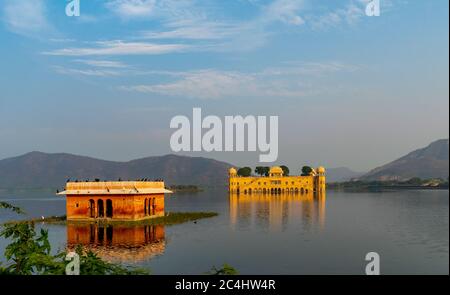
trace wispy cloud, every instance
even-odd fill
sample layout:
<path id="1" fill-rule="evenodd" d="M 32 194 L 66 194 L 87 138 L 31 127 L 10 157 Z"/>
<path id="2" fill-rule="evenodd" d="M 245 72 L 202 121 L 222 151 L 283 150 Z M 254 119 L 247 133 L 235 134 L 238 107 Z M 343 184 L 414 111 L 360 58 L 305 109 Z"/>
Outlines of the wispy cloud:
<path id="1" fill-rule="evenodd" d="M 54 66 L 53 68 L 57 73 L 65 75 L 75 75 L 103 77 L 119 76 L 121 73 L 118 71 L 113 70 L 95 69 L 78 69 L 70 68 L 59 66 Z"/>
<path id="2" fill-rule="evenodd" d="M 364 0 L 360 1 L 352 1 L 344 7 L 336 9 L 327 13 L 320 15 L 310 15 L 306 17 L 308 21 L 313 29 L 324 29 L 332 27 L 336 27 L 342 25 L 353 25 L 359 22 L 365 14 L 365 5 Z"/>
<path id="3" fill-rule="evenodd" d="M 189 47 L 188 45 L 174 44 L 161 44 L 141 42 L 127 42 L 120 40 L 115 40 L 113 41 L 102 41 L 94 42 L 95 46 L 89 47 L 78 47 L 66 48 L 43 52 L 44 55 L 67 56 L 101 56 L 124 55 L 154 55 L 185 51 Z"/>
<path id="4" fill-rule="evenodd" d="M 52 69 L 59 74 L 77 76 L 109 77 L 122 76 L 126 75 L 139 74 L 140 72 L 134 69 L 128 65 L 122 62 L 118 61 L 111 60 L 89 59 L 76 59 L 71 61 L 78 64 L 77 68 L 74 68 L 72 64 L 64 66 L 52 66 Z"/>
<path id="5" fill-rule="evenodd" d="M 30 37 L 37 37 L 45 33 L 54 30 L 47 19 L 46 14 L 47 14 L 45 2 L 44 0 L 3 0 L 2 3 L 3 8 L 2 10 L 3 20 L 7 28 L 11 31 L 18 34 Z"/>
<path id="6" fill-rule="evenodd" d="M 75 62 L 82 63 L 86 65 L 94 67 L 107 68 L 128 68 L 128 65 L 118 61 L 102 60 L 75 60 Z"/>
<path id="7" fill-rule="evenodd" d="M 196 2 L 187 0 L 179 1 L 166 0 L 157 2 L 155 16 L 161 19 L 161 29 L 157 30 L 152 30 L 142 31 L 135 37 L 144 39 L 161 40 L 168 39 L 176 41 L 186 40 L 197 42 L 194 50 L 227 52 L 228 51 L 245 51 L 254 49 L 263 46 L 267 41 L 270 34 L 268 27 L 275 22 L 280 22 L 286 25 L 300 25 L 305 22 L 298 13 L 301 8 L 303 0 L 277 0 L 265 5 L 258 5 L 259 13 L 255 18 L 244 20 L 229 19 L 215 16 L 213 11 L 196 6 Z M 199 41 L 208 41 L 206 42 L 198 43 Z"/>
<path id="8" fill-rule="evenodd" d="M 299 13 L 304 4 L 304 0 L 274 0 L 271 4 L 267 6 L 264 10 L 263 18 L 270 21 L 277 20 L 275 21 L 280 21 L 287 24 L 296 25 L 301 25 L 305 23 L 305 22 Z"/>
<path id="9" fill-rule="evenodd" d="M 75 42 L 76 40 L 77 39 L 65 38 L 50 38 L 49 40 L 50 42 L 59 43 L 66 43 Z"/>
<path id="10" fill-rule="evenodd" d="M 144 31 L 138 36 L 144 39 L 180 39 L 203 40 L 218 40 L 230 37 L 238 33 L 240 28 L 239 26 L 227 23 L 211 22 L 201 22 L 201 23 L 190 21 L 192 22 L 185 22 L 182 26 L 179 24 L 169 26 L 168 30 L 164 31 Z"/>
<path id="11" fill-rule="evenodd" d="M 300 62 L 295 61 L 291 62 L 287 62 L 282 65 L 278 67 L 272 67 L 262 70 L 259 75 L 264 76 L 308 76 L 321 77 L 335 73 L 342 72 L 354 72 L 359 70 L 362 66 L 333 61 L 331 62 Z"/>
<path id="12" fill-rule="evenodd" d="M 128 38 L 122 40 L 102 41 L 95 42 L 85 47 L 69 47 L 44 52 L 48 55 L 75 56 L 145 55 L 156 54 L 166 54 L 190 51 L 212 51 L 219 52 L 242 51 L 250 51 L 263 46 L 269 42 L 272 35 L 280 31 L 280 26 L 272 26 L 277 23 L 286 26 L 307 26 L 314 29 L 320 29 L 339 26 L 344 24 L 351 25 L 357 23 L 364 14 L 365 0 L 347 0 L 344 5 L 340 4 L 335 5 L 328 11 L 317 12 L 308 10 L 311 6 L 310 0 L 288 0 L 252 1 L 258 11 L 253 18 L 239 20 L 219 14 L 215 10 L 217 5 L 206 5 L 200 6 L 197 1 L 191 0 L 108 0 L 105 4 L 110 11 L 122 18 L 126 18 L 132 21 L 146 17 L 158 24 L 158 29 L 146 29 L 130 33 Z"/>
<path id="13" fill-rule="evenodd" d="M 312 80 L 313 77 L 318 78 L 337 72 L 351 72 L 357 70 L 357 66 L 343 64 L 343 63 L 332 62 L 330 63 L 293 63 L 275 68 L 268 68 L 258 72 L 252 72 L 248 73 L 235 71 L 221 71 L 212 69 L 186 72 L 178 72 L 173 75 L 176 79 L 171 82 L 159 84 L 140 85 L 130 86 L 123 86 L 119 88 L 128 91 L 135 91 L 143 93 L 154 93 L 167 96 L 197 98 L 200 99 L 218 99 L 230 97 L 255 97 L 259 98 L 263 97 L 296 98 L 311 95 L 318 95 L 324 87 L 317 87 Z"/>
<path id="14" fill-rule="evenodd" d="M 282 0 L 264 1 L 250 0 L 260 12 L 255 17 L 247 20 L 223 19 L 214 17 L 214 13 L 209 10 L 196 9 L 195 2 L 186 0 L 176 4 L 176 1 L 166 0 L 155 3 L 155 16 L 162 19 L 162 29 L 155 31 L 148 30 L 139 33 L 137 38 L 157 40 L 169 39 L 174 40 L 206 41 L 195 47 L 196 50 L 223 51 L 236 51 L 251 50 L 265 45 L 273 33 L 273 23 L 280 23 L 286 26 L 307 26 L 313 29 L 320 29 L 345 25 L 353 25 L 358 23 L 364 15 L 364 10 L 367 0 L 349 0 L 345 2 L 331 5 L 329 11 L 311 11 L 311 3 L 307 0 Z M 280 26 L 275 29 L 280 31 Z"/>
<path id="15" fill-rule="evenodd" d="M 239 90 L 247 87 L 251 84 L 253 84 L 253 78 L 236 72 L 223 72 L 211 70 L 205 70 L 203 71 L 197 71 L 184 74 L 182 79 L 170 83 L 151 85 L 140 85 L 128 87 L 122 87 L 123 90 L 129 90 L 147 93 L 156 93 L 171 96 L 185 96 L 193 98 L 208 99 L 216 99 L 225 96 L 231 96 L 237 94 Z"/>
<path id="16" fill-rule="evenodd" d="M 122 18 L 151 17 L 155 9 L 156 0 L 111 0 L 106 3 L 106 7 Z"/>

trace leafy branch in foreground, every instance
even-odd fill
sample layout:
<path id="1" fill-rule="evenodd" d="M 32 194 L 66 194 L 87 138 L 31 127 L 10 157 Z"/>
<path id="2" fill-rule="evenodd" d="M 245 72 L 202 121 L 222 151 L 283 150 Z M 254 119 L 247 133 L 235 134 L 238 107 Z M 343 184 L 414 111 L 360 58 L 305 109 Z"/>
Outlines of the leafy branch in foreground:
<path id="1" fill-rule="evenodd" d="M 63 274 L 65 265 L 61 259 L 57 260 L 57 256 L 50 255 L 51 248 L 48 239 L 48 231 L 41 229 L 39 236 L 35 231 L 34 223 L 19 223 L 21 224 L 8 225 L 4 225 L 0 233 L 0 237 L 13 240 L 5 249 L 4 255 L 7 261 L 13 261 L 7 267 L 2 269 L 2 272 L 6 273 L 23 275 L 36 274 Z"/>
<path id="2" fill-rule="evenodd" d="M 67 262 L 65 260 L 66 253 L 62 252 L 52 255 L 50 243 L 48 239 L 48 231 L 42 228 L 39 234 L 36 233 L 34 222 L 28 222 L 24 222 L 3 224 L 0 233 L 0 237 L 10 239 L 11 243 L 6 247 L 4 255 L 7 261 L 7 266 L 0 265 L 0 274 L 5 274 L 28 275 L 34 274 L 55 275 L 64 275 Z M 145 270 L 132 269 L 104 261 L 91 251 L 83 252 L 79 246 L 76 253 L 80 256 L 80 275 L 117 275 L 140 274 L 149 274 Z M 11 210 L 20 214 L 24 212 L 20 209 L 7 203 L 1 202 L 0 208 Z"/>
<path id="3" fill-rule="evenodd" d="M 34 220 L 4 223 L 0 231 L 0 237 L 10 239 L 11 243 L 6 247 L 4 255 L 8 263 L 5 267 L 0 263 L 0 275 L 8 274 L 19 275 L 30 275 L 34 274 L 51 275 L 64 275 L 68 262 L 65 261 L 66 253 L 60 252 L 54 255 L 51 254 L 51 247 L 48 237 L 48 231 L 44 229 L 39 230 L 39 234 L 36 232 Z M 82 247 L 78 246 L 75 251 L 80 256 L 80 275 L 138 275 L 149 274 L 149 272 L 141 269 L 124 267 L 118 264 L 110 263 L 103 260 L 92 251 L 83 251 Z M 220 269 L 214 267 L 206 274 L 215 275 L 234 275 L 238 274 L 237 270 L 225 263 Z M 193 219 L 216 216 L 216 213 L 205 213 L 201 216 L 185 214 L 173 215 L 171 223 L 176 224 L 179 219 Z M 20 214 L 24 212 L 19 208 L 4 202 L 0 202 L 0 209 L 6 209 Z"/>
<path id="4" fill-rule="evenodd" d="M 7 209 L 12 211 L 18 214 L 24 214 L 24 212 L 21 208 L 17 207 L 5 202 L 1 202 L 0 200 L 0 209 Z"/>
<path id="5" fill-rule="evenodd" d="M 150 273 L 146 270 L 140 269 L 131 269 L 120 265 L 107 262 L 98 257 L 95 253 L 91 251 L 83 252 L 82 247 L 78 246 L 75 251 L 80 257 L 80 274 L 83 275 L 139 275 L 145 275 Z"/>

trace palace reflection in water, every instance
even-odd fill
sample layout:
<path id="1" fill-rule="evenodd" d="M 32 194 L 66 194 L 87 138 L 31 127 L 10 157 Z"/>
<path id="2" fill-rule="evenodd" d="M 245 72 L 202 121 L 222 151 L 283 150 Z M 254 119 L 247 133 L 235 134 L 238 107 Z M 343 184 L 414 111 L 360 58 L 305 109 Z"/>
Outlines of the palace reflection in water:
<path id="1" fill-rule="evenodd" d="M 326 214 L 326 192 L 320 194 L 310 193 L 298 194 L 284 193 L 276 195 L 259 194 L 245 195 L 239 195 L 230 193 L 229 197 L 230 211 L 230 221 L 233 228 L 237 226 L 242 227 L 251 227 L 252 225 L 259 224 L 271 231 L 282 231 L 286 229 L 289 224 L 299 220 L 308 229 L 316 228 L 323 229 L 325 224 Z"/>
<path id="2" fill-rule="evenodd" d="M 104 225 L 96 223 L 68 223 L 67 228 L 67 249 L 74 250 L 79 244 L 86 250 L 91 250 L 102 258 L 108 261 L 119 262 L 137 262 L 149 259 L 153 257 L 164 253 L 166 244 L 164 226 L 160 225 L 137 225 L 133 226 L 127 225 Z"/>

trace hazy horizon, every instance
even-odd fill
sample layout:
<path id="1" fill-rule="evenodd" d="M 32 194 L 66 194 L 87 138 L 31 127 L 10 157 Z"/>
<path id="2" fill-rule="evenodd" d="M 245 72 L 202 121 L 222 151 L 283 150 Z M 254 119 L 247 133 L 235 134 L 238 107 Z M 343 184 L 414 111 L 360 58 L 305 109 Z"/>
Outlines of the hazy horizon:
<path id="1" fill-rule="evenodd" d="M 51 153 L 62 152 L 115 161 L 126 161 L 144 157 L 171 154 L 169 139 L 174 130 L 169 129 L 170 119 L 178 114 L 192 117 L 193 107 L 201 107 L 204 117 L 208 115 L 272 115 L 279 116 L 279 157 L 275 163 L 289 163 L 344 167 L 363 172 L 387 163 L 436 140 L 449 138 L 449 60 L 448 1 L 422 1 L 382 0 L 381 17 L 368 17 L 364 14 L 365 0 L 346 0 L 330 3 L 324 0 L 249 0 L 229 1 L 199 0 L 138 0 L 81 1 L 81 17 L 65 16 L 65 1 L 27 0 L 4 0 L 0 6 L 0 139 L 0 160 L 34 151 Z M 220 153 L 180 153 L 180 155 L 207 157 L 242 166 L 257 166 L 259 153 Z"/>
<path id="2" fill-rule="evenodd" d="M 173 152 L 165 154 L 155 155 L 151 155 L 142 157 L 127 159 L 118 160 L 116 159 L 109 159 L 87 155 L 67 153 L 68 152 L 50 152 L 40 151 L 34 150 L 36 151 L 31 151 L 24 154 L 17 155 L 13 157 L 18 157 L 37 152 L 38 153 L 43 153 L 51 155 L 58 154 L 67 154 L 97 159 L 97 160 L 101 160 L 114 162 L 118 162 L 122 163 L 149 157 L 161 157 L 171 155 L 183 156 L 194 157 L 202 157 L 219 161 L 227 162 L 229 164 L 237 166 L 234 162 L 230 162 L 212 157 L 208 157 L 208 155 L 202 156 L 194 155 L 197 153 L 175 153 Z M 307 162 L 302 162 L 292 163 L 282 162 L 276 161 L 278 162 L 266 164 L 262 163 L 251 163 L 247 165 L 251 167 L 262 166 L 286 165 L 295 170 L 295 168 L 300 169 L 301 165 L 311 165 L 311 163 Z M 328 169 L 333 169 L 346 168 L 358 173 L 366 173 L 373 169 L 377 168 L 378 166 L 369 169 L 365 171 L 360 170 L 356 170 L 351 167 L 347 166 L 340 166 L 336 167 L 325 167 Z M 389 160 L 382 164 L 380 166 L 388 163 L 398 159 Z M 444 139 L 439 139 L 433 142 L 450 139 Z M 410 151 L 401 156 L 403 156 L 414 151 Z M 314 166 L 320 166 L 318 165 L 312 165 Z M 5 159 L 0 159 L 0 161 L 3 160 Z M 420 149 L 426 147 L 421 147 Z M 12 158 L 8 157 L 7 159 Z"/>

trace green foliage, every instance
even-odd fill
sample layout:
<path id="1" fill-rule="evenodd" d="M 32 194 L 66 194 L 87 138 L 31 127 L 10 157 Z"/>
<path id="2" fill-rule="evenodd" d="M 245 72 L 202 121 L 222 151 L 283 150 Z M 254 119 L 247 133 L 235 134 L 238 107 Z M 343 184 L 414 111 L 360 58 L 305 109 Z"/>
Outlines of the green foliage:
<path id="1" fill-rule="evenodd" d="M 0 275 L 65 275 L 66 266 L 70 262 L 65 261 L 66 253 L 60 252 L 54 255 L 51 254 L 51 247 L 48 237 L 48 231 L 44 229 L 40 230 L 39 234 L 36 233 L 34 221 L 24 221 L 3 224 L 0 233 L 0 237 L 10 239 L 11 243 L 6 247 L 4 255 L 7 261 L 6 267 L 0 263 Z M 125 267 L 118 264 L 110 263 L 103 260 L 90 250 L 84 252 L 82 247 L 78 246 L 75 251 L 80 256 L 80 275 L 144 275 L 150 273 L 142 269 Z M 207 212 L 194 212 L 190 213 L 176 213 L 160 218 L 167 218 L 165 221 L 173 224 L 201 218 L 217 216 L 217 213 Z M 215 275 L 234 275 L 238 272 L 231 266 L 225 264 L 219 269 L 214 267 L 209 273 Z M 24 212 L 19 208 L 11 205 L 7 203 L 1 202 L 0 208 L 11 210 L 20 214 Z"/>
<path id="2" fill-rule="evenodd" d="M 80 274 L 83 275 L 141 275 L 150 274 L 146 271 L 141 269 L 132 269 L 128 268 L 115 264 L 106 262 L 99 258 L 95 253 L 91 251 L 83 252 L 82 247 L 78 246 L 75 252 L 80 256 Z"/>
<path id="3" fill-rule="evenodd" d="M 163 216 L 154 218 L 137 221 L 126 221 L 104 220 L 99 220 L 94 222 L 96 223 L 108 225 L 125 225 L 133 227 L 139 225 L 165 225 L 167 226 L 179 224 L 186 222 L 207 218 L 215 217 L 219 214 L 215 212 L 168 212 Z M 64 224 L 68 222 L 66 215 L 61 216 L 56 216 L 46 217 L 45 219 L 37 218 L 25 220 L 17 220 L 9 221 L 4 224 L 8 225 L 19 224 L 27 222 L 37 222 L 35 223 L 43 222 L 47 224 Z M 91 223 L 94 221 L 77 221 L 77 223 Z"/>
<path id="4" fill-rule="evenodd" d="M 308 176 L 312 173 L 313 169 L 309 166 L 303 166 L 301 170 L 302 172 L 302 174 L 300 175 L 304 176 Z"/>
<path id="5" fill-rule="evenodd" d="M 285 176 L 289 176 L 290 171 L 288 167 L 284 165 L 280 166 L 280 167 L 283 171 L 283 175 Z"/>
<path id="6" fill-rule="evenodd" d="M 244 168 L 240 168 L 237 172 L 237 175 L 243 177 L 247 177 L 251 176 L 252 170 L 250 167 L 242 167 Z"/>
<path id="7" fill-rule="evenodd" d="M 66 253 L 62 252 L 52 255 L 50 243 L 48 239 L 48 231 L 43 229 L 37 235 L 34 222 L 30 221 L 24 221 L 26 222 L 10 223 L 3 224 L 0 233 L 0 237 L 11 240 L 11 242 L 5 249 L 4 255 L 7 261 L 7 266 L 0 265 L 0 274 L 29 275 L 33 274 L 52 275 L 64 275 L 67 262 L 65 260 Z M 113 275 L 136 274 L 147 274 L 145 270 L 131 269 L 119 265 L 106 262 L 101 259 L 94 253 L 90 251 L 83 253 L 79 246 L 76 251 L 80 257 L 80 274 Z M 23 212 L 18 208 L 6 203 L 1 203 L 0 208 L 8 209 L 18 213 Z"/>
<path id="8" fill-rule="evenodd" d="M 434 179 L 430 179 L 426 180 L 417 177 L 402 181 L 396 180 L 385 180 L 387 181 L 374 180 L 366 181 L 362 180 L 352 181 L 333 183 L 329 183 L 326 188 L 337 190 L 351 191 L 358 192 L 364 192 L 369 191 L 376 192 L 386 190 L 414 189 L 448 189 L 448 183 L 443 180 Z"/>
<path id="9" fill-rule="evenodd" d="M 7 209 L 12 211 L 18 214 L 24 214 L 24 212 L 21 208 L 17 207 L 5 202 L 0 202 L 0 209 Z"/>
<path id="10" fill-rule="evenodd" d="M 225 264 L 219 269 L 218 269 L 215 267 L 214 267 L 206 274 L 213 275 L 237 275 L 238 273 L 238 271 L 234 268 L 231 266 L 227 264 Z"/>
<path id="11" fill-rule="evenodd" d="M 61 215 L 63 216 L 53 216 L 45 217 L 44 219 L 40 218 L 35 218 L 24 220 L 14 220 L 6 222 L 6 224 L 17 224 L 27 222 L 34 222 L 38 223 L 40 222 L 44 222 L 48 224 L 61 224 L 66 222 L 67 220 L 67 216 L 65 215 Z"/>
<path id="12" fill-rule="evenodd" d="M 158 217 L 136 221 L 131 222 L 129 221 L 121 221 L 109 220 L 101 221 L 103 220 L 96 221 L 97 224 L 112 225 L 117 225 L 133 227 L 137 226 L 146 225 L 163 225 L 167 226 L 179 224 L 191 221 L 196 221 L 200 219 L 209 218 L 218 216 L 218 213 L 214 212 L 166 212 L 165 216 Z M 86 221 L 85 223 L 92 223 L 92 221 Z M 77 223 L 83 223 L 82 221 L 77 221 Z"/>
<path id="13" fill-rule="evenodd" d="M 51 248 L 48 238 L 48 232 L 41 228 L 39 236 L 35 230 L 34 222 L 23 222 L 23 223 L 3 225 L 0 236 L 13 241 L 5 248 L 4 255 L 7 261 L 12 261 L 7 267 L 1 270 L 6 273 L 22 275 L 39 274 L 63 274 L 65 265 L 62 259 L 63 254 L 52 256 L 50 252 Z"/>
<path id="14" fill-rule="evenodd" d="M 415 178 L 412 178 L 407 181 L 406 180 L 406 184 L 413 185 L 420 185 L 424 182 L 423 181 L 422 179 L 418 177 L 413 177 Z"/>
<path id="15" fill-rule="evenodd" d="M 270 167 L 259 166 L 255 168 L 255 173 L 258 175 L 263 176 L 267 176 L 269 175 Z"/>
<path id="16" fill-rule="evenodd" d="M 264 176 L 264 167 L 260 166 L 256 166 L 258 167 L 255 167 L 255 172 L 254 170 L 255 174 L 262 176 L 263 174 Z"/>
<path id="17" fill-rule="evenodd" d="M 199 192 L 203 191 L 203 189 L 196 185 L 173 185 L 169 187 L 169 190 L 171 190 L 174 192 Z"/>

